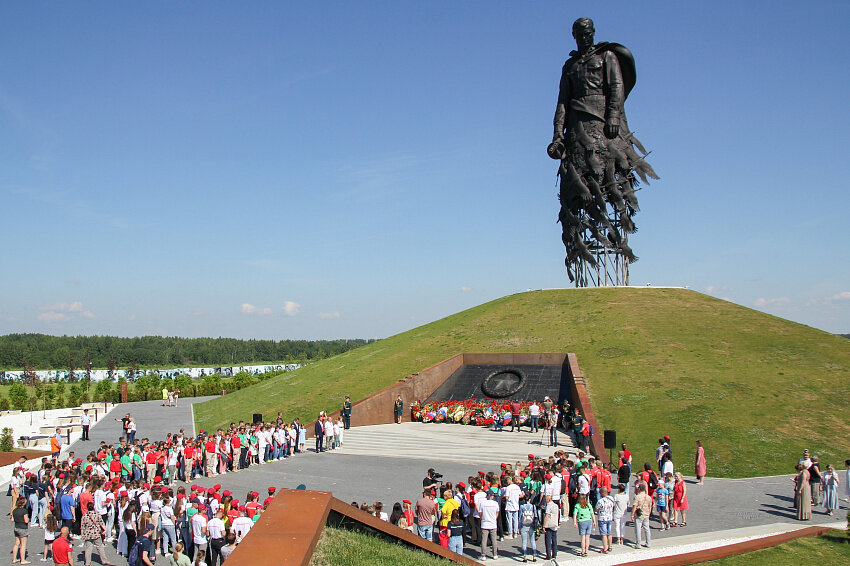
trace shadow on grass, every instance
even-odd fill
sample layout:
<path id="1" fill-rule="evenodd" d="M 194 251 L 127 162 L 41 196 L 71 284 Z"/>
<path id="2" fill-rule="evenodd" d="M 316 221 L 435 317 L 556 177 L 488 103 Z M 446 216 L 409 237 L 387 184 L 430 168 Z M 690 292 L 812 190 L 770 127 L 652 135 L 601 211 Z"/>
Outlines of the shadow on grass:
<path id="1" fill-rule="evenodd" d="M 824 534 L 819 537 L 831 543 L 844 544 L 850 544 L 850 536 L 846 536 L 830 534 Z"/>

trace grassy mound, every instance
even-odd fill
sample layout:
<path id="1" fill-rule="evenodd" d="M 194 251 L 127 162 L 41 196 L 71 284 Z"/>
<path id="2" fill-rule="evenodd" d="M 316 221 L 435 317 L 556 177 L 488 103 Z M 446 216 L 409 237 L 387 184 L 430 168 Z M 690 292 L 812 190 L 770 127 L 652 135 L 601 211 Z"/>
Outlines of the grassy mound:
<path id="1" fill-rule="evenodd" d="M 212 429 L 259 411 L 271 417 L 281 410 L 288 419 L 297 416 L 308 422 L 321 410 L 338 410 L 345 394 L 359 399 L 459 352 L 575 352 L 588 381 L 591 399 L 602 429 L 617 429 L 619 441 L 629 443 L 637 461 L 653 461 L 658 436 L 671 434 L 676 463 L 688 474 L 696 438 L 704 440 L 710 476 L 735 477 L 789 473 L 804 447 L 813 450 L 824 463 L 841 464 L 850 450 L 850 422 L 845 417 L 846 399 L 850 398 L 850 343 L 847 339 L 688 290 L 640 288 L 605 288 L 595 289 L 537 291 L 508 296 L 314 364 L 195 407 L 195 415 L 199 428 Z"/>
<path id="2" fill-rule="evenodd" d="M 310 562 L 310 566 L 348 566 L 356 564 L 384 565 L 389 566 L 443 566 L 453 563 L 448 560 L 429 554 L 424 551 L 410 548 L 401 544 L 394 544 L 373 536 L 341 529 L 327 527 L 323 530 Z"/>
<path id="3" fill-rule="evenodd" d="M 814 564 L 850 564 L 850 539 L 845 532 L 833 530 L 823 535 L 815 537 L 801 538 L 791 542 L 774 547 L 724 559 L 703 563 L 707 565 L 716 566 L 794 566 L 807 563 Z"/>

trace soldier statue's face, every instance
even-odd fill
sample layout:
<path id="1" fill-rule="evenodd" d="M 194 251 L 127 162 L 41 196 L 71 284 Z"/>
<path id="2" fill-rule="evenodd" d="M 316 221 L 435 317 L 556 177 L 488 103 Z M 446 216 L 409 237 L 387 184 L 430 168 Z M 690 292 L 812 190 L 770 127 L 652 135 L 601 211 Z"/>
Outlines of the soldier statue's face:
<path id="1" fill-rule="evenodd" d="M 573 31 L 573 35 L 576 41 L 577 47 L 581 50 L 589 49 L 593 44 L 595 32 L 594 28 L 589 26 L 582 26 Z"/>

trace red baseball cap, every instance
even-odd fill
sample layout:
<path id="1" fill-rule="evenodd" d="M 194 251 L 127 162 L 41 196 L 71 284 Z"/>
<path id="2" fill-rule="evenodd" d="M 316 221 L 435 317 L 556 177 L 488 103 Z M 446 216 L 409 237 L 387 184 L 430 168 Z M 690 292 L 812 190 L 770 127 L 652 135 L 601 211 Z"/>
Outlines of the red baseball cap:
<path id="1" fill-rule="evenodd" d="M 276 491 L 276 487 L 272 486 L 273 487 L 269 487 L 268 490 L 269 493 L 274 493 Z"/>

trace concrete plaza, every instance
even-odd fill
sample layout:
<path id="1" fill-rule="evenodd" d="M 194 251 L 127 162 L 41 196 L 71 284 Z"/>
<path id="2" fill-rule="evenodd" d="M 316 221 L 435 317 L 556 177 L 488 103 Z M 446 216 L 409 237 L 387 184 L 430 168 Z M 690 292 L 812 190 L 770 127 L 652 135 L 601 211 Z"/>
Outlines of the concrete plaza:
<path id="1" fill-rule="evenodd" d="M 355 428 L 346 431 L 342 449 L 316 454 L 309 439 L 308 451 L 283 460 L 212 478 L 197 478 L 195 483 L 205 487 L 220 484 L 244 501 L 246 492 L 257 491 L 264 495 L 268 486 L 328 491 L 344 501 L 367 502 L 382 501 L 389 512 L 394 502 L 419 497 L 423 479 L 428 468 L 436 468 L 448 482 L 465 481 L 479 470 L 498 471 L 501 462 L 525 462 L 528 453 L 547 456 L 553 452 L 542 433 L 496 431 L 475 427 L 445 424 L 404 423 Z M 704 487 L 688 482 L 688 526 L 661 532 L 653 520 L 653 549 L 616 548 L 614 553 L 604 556 L 594 551 L 599 549 L 599 538 L 594 536 L 590 558 L 581 559 L 583 563 L 612 564 L 736 542 L 743 537 L 763 536 L 816 524 L 829 524 L 841 529 L 846 523 L 843 518 L 826 516 L 819 507 L 810 522 L 796 522 L 792 506 L 792 486 L 790 473 L 786 476 L 734 480 L 707 478 Z M 193 429 L 191 404 L 205 399 L 181 399 L 179 408 L 162 407 L 159 401 L 131 403 L 118 406 L 109 417 L 92 426 L 90 443 L 78 441 L 71 446 L 78 457 L 83 457 L 102 441 L 115 443 L 122 432 L 120 423 L 111 420 L 130 412 L 137 422 L 139 438 L 159 439 L 182 428 L 190 435 Z M 578 558 L 577 547 L 579 538 L 571 523 L 563 523 L 559 532 L 559 562 Z M 500 563 L 512 563 L 519 560 L 520 538 L 500 541 Z M 33 528 L 29 539 L 29 559 L 37 564 L 43 544 L 42 530 Z M 0 545 L 10 553 L 13 540 L 11 526 L 0 531 Z M 108 547 L 109 561 L 119 564 L 127 562 Z M 634 530 L 629 522 L 626 538 L 628 544 L 634 540 Z M 476 548 L 466 548 L 466 554 L 475 560 L 479 555 Z M 5 491 L 0 504 L 6 512 L 10 503 Z M 635 454 L 635 462 L 647 459 Z M 843 509 L 837 515 L 847 517 Z M 686 475 L 693 471 L 683 468 Z"/>

